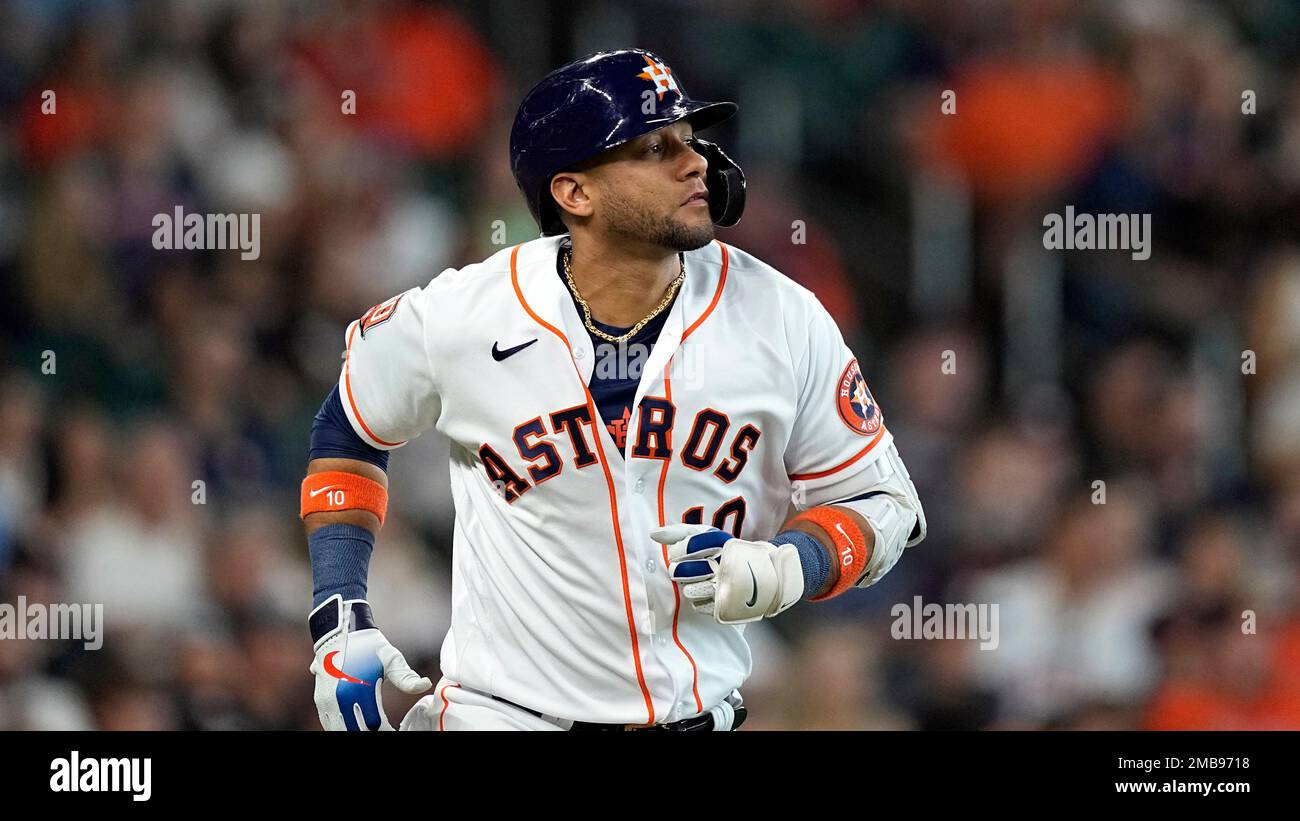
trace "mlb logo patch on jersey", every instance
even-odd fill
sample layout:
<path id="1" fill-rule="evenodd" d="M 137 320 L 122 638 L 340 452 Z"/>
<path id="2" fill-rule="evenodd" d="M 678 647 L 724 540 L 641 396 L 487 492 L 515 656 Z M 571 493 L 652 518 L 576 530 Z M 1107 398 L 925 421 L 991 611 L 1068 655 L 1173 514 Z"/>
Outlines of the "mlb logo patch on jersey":
<path id="1" fill-rule="evenodd" d="M 361 317 L 359 330 L 360 336 L 364 339 L 368 330 L 390 319 L 395 312 L 400 301 L 405 294 L 400 294 L 372 307 Z"/>
<path id="2" fill-rule="evenodd" d="M 840 416 L 849 428 L 864 436 L 874 435 L 880 428 L 883 422 L 882 412 L 870 392 L 855 358 L 847 365 L 838 382 L 837 391 L 837 404 Z"/>

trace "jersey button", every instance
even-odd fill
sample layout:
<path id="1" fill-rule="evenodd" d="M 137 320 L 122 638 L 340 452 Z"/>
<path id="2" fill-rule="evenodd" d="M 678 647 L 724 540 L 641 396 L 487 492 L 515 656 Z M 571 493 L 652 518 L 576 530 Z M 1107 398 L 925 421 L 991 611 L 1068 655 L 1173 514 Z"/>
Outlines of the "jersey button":
<path id="1" fill-rule="evenodd" d="M 658 568 L 658 564 L 654 559 L 650 559 L 646 561 L 646 568 L 647 572 L 653 574 L 657 572 Z"/>
<path id="2" fill-rule="evenodd" d="M 644 479 L 638 479 L 635 484 L 634 487 L 635 492 L 639 494 L 643 492 L 644 488 Z"/>

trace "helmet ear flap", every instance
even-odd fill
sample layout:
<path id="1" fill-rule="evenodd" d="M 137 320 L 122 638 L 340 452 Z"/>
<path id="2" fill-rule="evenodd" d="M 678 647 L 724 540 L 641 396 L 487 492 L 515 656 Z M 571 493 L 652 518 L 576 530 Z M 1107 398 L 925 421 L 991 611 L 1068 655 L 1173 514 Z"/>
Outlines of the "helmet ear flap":
<path id="1" fill-rule="evenodd" d="M 714 224 L 723 227 L 731 227 L 739 222 L 744 210 L 746 182 L 742 169 L 715 143 L 696 138 L 691 143 L 693 149 L 707 159 L 706 185 L 709 192 L 709 204 L 710 216 Z"/>
<path id="2" fill-rule="evenodd" d="M 569 229 L 562 220 L 559 207 L 550 194 L 548 189 L 542 191 L 540 199 L 537 205 L 537 212 L 536 217 L 540 227 L 542 236 L 551 236 L 568 233 Z"/>

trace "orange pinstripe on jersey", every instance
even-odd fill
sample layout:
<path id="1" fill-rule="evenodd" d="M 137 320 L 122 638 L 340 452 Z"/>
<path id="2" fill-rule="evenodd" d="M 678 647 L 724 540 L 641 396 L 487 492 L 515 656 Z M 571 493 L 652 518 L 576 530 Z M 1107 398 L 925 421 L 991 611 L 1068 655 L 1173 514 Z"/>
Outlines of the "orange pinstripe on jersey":
<path id="1" fill-rule="evenodd" d="M 444 731 L 445 729 L 444 724 L 445 714 L 449 705 L 449 702 L 446 697 L 446 692 L 448 688 L 453 687 L 460 688 L 461 685 L 457 684 L 444 685 L 440 693 L 444 705 L 439 715 L 439 730 Z"/>
<path id="2" fill-rule="evenodd" d="M 702 702 L 698 688 L 698 668 L 694 659 L 678 636 L 678 624 L 680 608 L 680 590 L 677 584 L 673 582 L 674 604 L 672 627 L 672 633 L 674 641 L 690 663 L 692 670 L 692 690 L 698 711 L 703 711 Z M 668 471 L 672 458 L 663 461 L 658 489 L 658 521 L 660 528 L 666 524 L 664 490 Z M 664 371 L 665 389 L 666 398 L 671 402 L 672 398 L 670 370 L 673 357 L 670 357 Z M 661 545 L 665 569 L 669 568 L 667 545 Z M 672 430 L 666 433 L 666 444 L 670 451 L 672 447 Z"/>
<path id="3" fill-rule="evenodd" d="M 820 472 L 790 475 L 791 480 L 810 480 L 830 475 L 850 466 L 868 454 L 878 443 L 887 429 L 883 426 L 862 450 L 841 464 Z"/>
<path id="4" fill-rule="evenodd" d="M 616 491 L 604 451 L 601 437 L 598 431 L 595 437 L 599 459 L 606 480 L 610 503 L 611 515 L 620 567 L 621 582 L 637 680 L 642 692 L 648 714 L 647 724 L 653 724 L 655 720 L 654 704 L 646 684 L 639 653 L 639 645 L 631 601 L 625 553 L 618 513 Z M 581 377 L 581 372 L 573 356 L 571 344 L 563 332 L 546 322 L 531 309 L 523 295 L 518 282 L 517 257 L 520 246 L 516 245 L 511 252 L 510 260 L 511 282 L 520 305 L 533 320 L 559 338 L 570 352 L 571 361 L 586 396 L 586 401 L 592 420 L 600 418 L 589 390 Z"/>
<path id="5" fill-rule="evenodd" d="M 729 258 L 727 246 L 721 242 L 716 240 L 721 252 L 721 266 L 719 283 L 710 304 L 697 320 L 689 326 L 683 334 L 681 342 L 684 342 L 710 315 L 718 303 L 725 286 L 729 264 Z"/>
<path id="6" fill-rule="evenodd" d="M 680 607 L 680 591 L 677 584 L 673 584 L 674 602 L 672 633 L 674 641 L 686 657 L 692 668 L 692 688 L 697 710 L 704 712 L 698 687 L 698 667 L 693 657 L 679 637 L 678 630 Z M 682 342 L 712 313 L 719 301 L 725 285 L 728 267 L 728 256 L 727 247 L 719 241 L 722 257 L 721 269 L 719 282 L 713 298 L 705 312 L 683 333 Z M 663 462 L 658 490 L 658 520 L 660 528 L 666 524 L 664 492 L 667 474 L 671 459 Z M 674 357 L 670 357 L 664 371 L 665 393 L 667 400 L 672 403 L 672 395 L 670 371 L 672 362 Z M 667 545 L 661 545 L 665 567 L 668 567 Z M 671 429 L 667 435 L 667 446 L 672 450 Z"/>
<path id="7" fill-rule="evenodd" d="M 344 375 L 345 392 L 354 415 L 366 434 L 373 440 L 385 446 L 394 447 L 404 444 L 406 442 L 388 442 L 376 436 L 361 416 L 354 399 L 350 383 L 349 363 L 353 339 L 360 322 L 358 321 L 353 324 L 349 332 L 347 344 L 347 353 L 345 358 Z"/>

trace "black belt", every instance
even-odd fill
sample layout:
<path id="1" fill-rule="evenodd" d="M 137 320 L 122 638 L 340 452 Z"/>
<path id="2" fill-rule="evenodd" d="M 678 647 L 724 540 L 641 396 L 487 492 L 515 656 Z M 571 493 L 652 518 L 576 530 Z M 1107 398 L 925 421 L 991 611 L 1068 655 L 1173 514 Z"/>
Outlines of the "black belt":
<path id="1" fill-rule="evenodd" d="M 701 715 L 665 724 L 642 725 L 628 724 L 614 724 L 574 721 L 569 729 L 573 731 L 712 731 L 715 727 L 712 713 L 705 713 Z M 540 718 L 545 718 L 545 714 L 493 695 L 490 697 Z M 742 724 L 747 715 L 747 708 L 742 706 L 735 709 L 735 716 L 731 729 L 734 730 Z"/>

